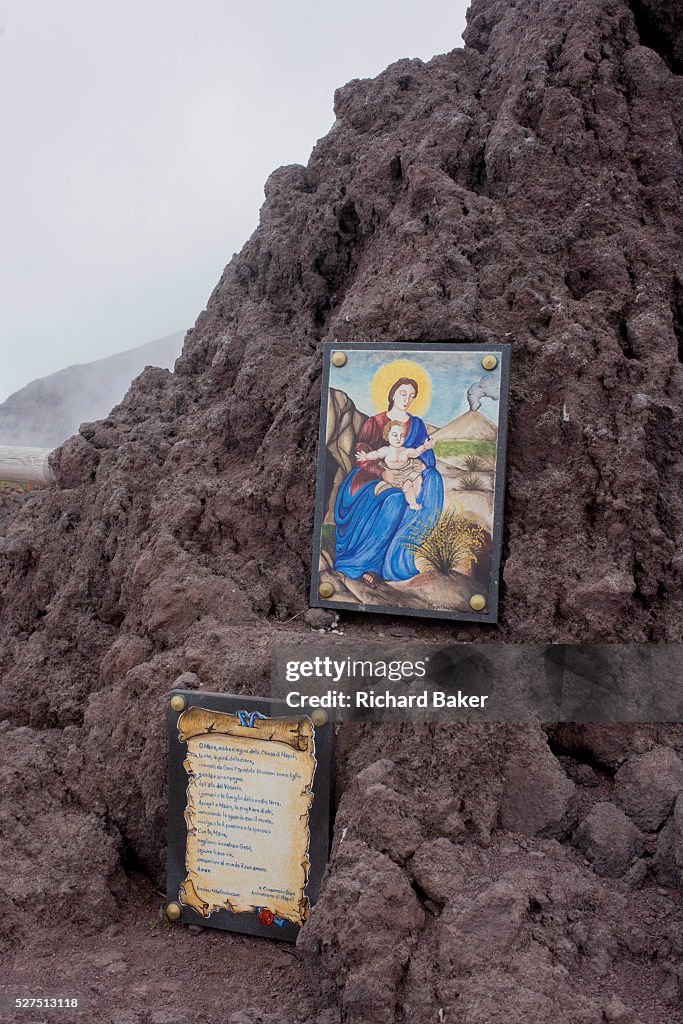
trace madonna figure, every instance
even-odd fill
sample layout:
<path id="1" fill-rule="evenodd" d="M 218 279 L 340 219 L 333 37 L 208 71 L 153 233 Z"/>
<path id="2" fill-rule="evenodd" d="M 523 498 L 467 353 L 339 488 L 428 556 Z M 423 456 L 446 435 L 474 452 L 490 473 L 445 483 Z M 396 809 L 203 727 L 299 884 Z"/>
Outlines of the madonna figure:
<path id="1" fill-rule="evenodd" d="M 414 529 L 438 520 L 442 510 L 444 497 L 443 479 L 436 468 L 436 460 L 423 419 L 409 413 L 410 406 L 418 394 L 418 383 L 411 378 L 403 377 L 395 381 L 388 393 L 387 412 L 381 412 L 366 421 L 356 440 L 354 456 L 357 465 L 346 477 L 339 491 L 335 506 L 336 569 L 351 579 L 362 579 L 370 585 L 378 579 L 390 581 L 408 580 L 418 574 L 413 554 L 406 545 Z M 391 467 L 391 459 L 376 458 L 389 442 L 404 446 L 415 457 L 410 459 L 413 480 L 419 476 L 419 501 L 407 502 L 405 492 L 408 470 Z M 402 430 L 394 430 L 397 424 L 402 424 Z M 415 471 L 422 463 L 425 469 Z"/>

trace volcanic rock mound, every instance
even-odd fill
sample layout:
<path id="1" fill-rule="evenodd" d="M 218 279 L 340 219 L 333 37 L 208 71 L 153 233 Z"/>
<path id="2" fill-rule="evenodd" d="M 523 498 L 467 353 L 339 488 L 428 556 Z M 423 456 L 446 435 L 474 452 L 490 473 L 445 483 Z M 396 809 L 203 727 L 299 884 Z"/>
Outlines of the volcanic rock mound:
<path id="1" fill-rule="evenodd" d="M 683 510 L 680 481 L 683 288 L 680 191 L 683 90 L 676 4 L 665 0 L 476 0 L 469 14 L 466 46 L 431 61 L 401 60 L 372 81 L 353 81 L 335 93 L 336 124 L 305 166 L 280 167 L 268 180 L 260 227 L 225 272 L 187 339 L 175 373 L 147 369 L 105 421 L 84 425 L 54 456 L 55 489 L 3 496 L 0 508 L 2 623 L 0 711 L 4 789 L 0 848 L 9 884 L 1 928 L 8 942 L 35 941 L 35 916 L 99 933 L 102 915 L 125 911 L 126 874 L 159 879 L 165 854 L 164 695 L 180 673 L 193 673 L 204 688 L 256 694 L 267 687 L 271 645 L 303 639 L 310 555 L 323 340 L 511 342 L 512 392 L 501 619 L 497 629 L 430 624 L 419 635 L 432 641 L 680 641 Z M 303 966 L 266 1010 L 255 968 L 251 1003 L 231 1004 L 229 964 L 223 990 L 234 1019 L 340 1021 L 586 1022 L 680 1020 L 681 797 L 669 792 L 657 804 L 659 825 L 644 817 L 636 786 L 651 758 L 676 778 L 683 741 L 679 727 L 571 727 L 548 738 L 540 727 L 371 727 L 341 730 L 337 757 L 338 809 L 332 860 L 321 899 L 302 935 Z M 347 614 L 344 643 L 382 633 L 392 621 Z M 253 941 L 248 949 L 256 969 L 269 955 Z M 621 853 L 607 862 L 611 828 Z"/>

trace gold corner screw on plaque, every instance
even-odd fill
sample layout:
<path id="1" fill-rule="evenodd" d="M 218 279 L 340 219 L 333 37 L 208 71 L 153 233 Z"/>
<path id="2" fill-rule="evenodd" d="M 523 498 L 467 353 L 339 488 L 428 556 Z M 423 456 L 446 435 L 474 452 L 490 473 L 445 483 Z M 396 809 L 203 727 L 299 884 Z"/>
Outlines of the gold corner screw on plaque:
<path id="1" fill-rule="evenodd" d="M 315 709 L 311 715 L 311 719 L 315 727 L 321 727 L 327 724 L 328 720 L 327 712 L 321 709 Z"/>
<path id="2" fill-rule="evenodd" d="M 332 584 L 328 582 L 322 582 L 319 587 L 319 595 L 323 598 L 330 598 L 334 593 L 334 588 Z"/>
<path id="3" fill-rule="evenodd" d="M 492 371 L 496 368 L 498 364 L 498 360 L 496 356 L 492 354 L 487 354 L 482 358 L 481 363 L 484 369 L 488 371 Z"/>
<path id="4" fill-rule="evenodd" d="M 346 364 L 347 360 L 346 354 L 340 351 L 336 351 L 332 356 L 332 362 L 335 367 L 342 367 Z"/>
<path id="5" fill-rule="evenodd" d="M 181 908 L 179 904 L 174 902 L 172 902 L 167 905 L 166 910 L 166 915 L 170 921 L 176 921 L 180 919 L 181 915 Z"/>
<path id="6" fill-rule="evenodd" d="M 475 611 L 482 611 L 486 606 L 486 600 L 484 596 L 480 594 L 476 594 L 471 597 L 470 602 L 470 607 Z"/>
<path id="7" fill-rule="evenodd" d="M 185 709 L 186 705 L 185 698 L 178 694 L 176 694 L 171 698 L 170 703 L 171 709 L 176 712 L 181 712 Z"/>

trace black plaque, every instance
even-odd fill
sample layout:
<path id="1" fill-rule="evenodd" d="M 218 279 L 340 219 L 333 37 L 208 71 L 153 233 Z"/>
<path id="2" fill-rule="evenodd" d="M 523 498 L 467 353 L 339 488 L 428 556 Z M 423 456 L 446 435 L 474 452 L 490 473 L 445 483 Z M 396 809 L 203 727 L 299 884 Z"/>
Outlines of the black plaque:
<path id="1" fill-rule="evenodd" d="M 502 530 L 509 379 L 509 346 L 442 342 L 426 344 L 326 343 L 324 355 L 311 603 L 319 607 L 484 622 L 497 622 Z"/>
<path id="2" fill-rule="evenodd" d="M 314 724 L 313 719 L 288 707 L 283 701 L 190 691 L 173 691 L 169 697 L 169 822 L 167 880 L 167 912 L 170 919 L 294 942 L 317 898 L 329 851 L 330 829 L 330 772 L 333 724 Z"/>

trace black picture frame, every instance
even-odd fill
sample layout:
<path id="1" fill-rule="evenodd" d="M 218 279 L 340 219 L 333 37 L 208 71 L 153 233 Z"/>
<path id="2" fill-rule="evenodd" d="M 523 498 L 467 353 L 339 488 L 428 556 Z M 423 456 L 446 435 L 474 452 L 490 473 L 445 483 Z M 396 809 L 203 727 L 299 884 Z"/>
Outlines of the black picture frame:
<path id="1" fill-rule="evenodd" d="M 487 344 L 442 341 L 425 343 L 403 342 L 326 342 L 323 346 L 323 366 L 317 472 L 317 479 L 310 595 L 310 606 L 353 612 L 361 612 L 493 624 L 498 621 L 500 572 L 502 555 L 510 376 L 510 345 L 506 343 Z M 328 392 L 330 385 L 331 360 L 334 353 L 351 353 L 356 351 L 386 352 L 392 354 L 403 353 L 407 359 L 413 358 L 421 352 L 440 353 L 481 353 L 482 358 L 488 355 L 495 355 L 500 373 L 500 391 L 493 508 L 493 525 L 491 559 L 485 607 L 480 611 L 429 609 L 379 603 L 364 603 L 323 597 L 320 593 L 322 530 L 325 513 L 327 458 Z M 482 375 L 486 372 L 482 365 Z"/>

